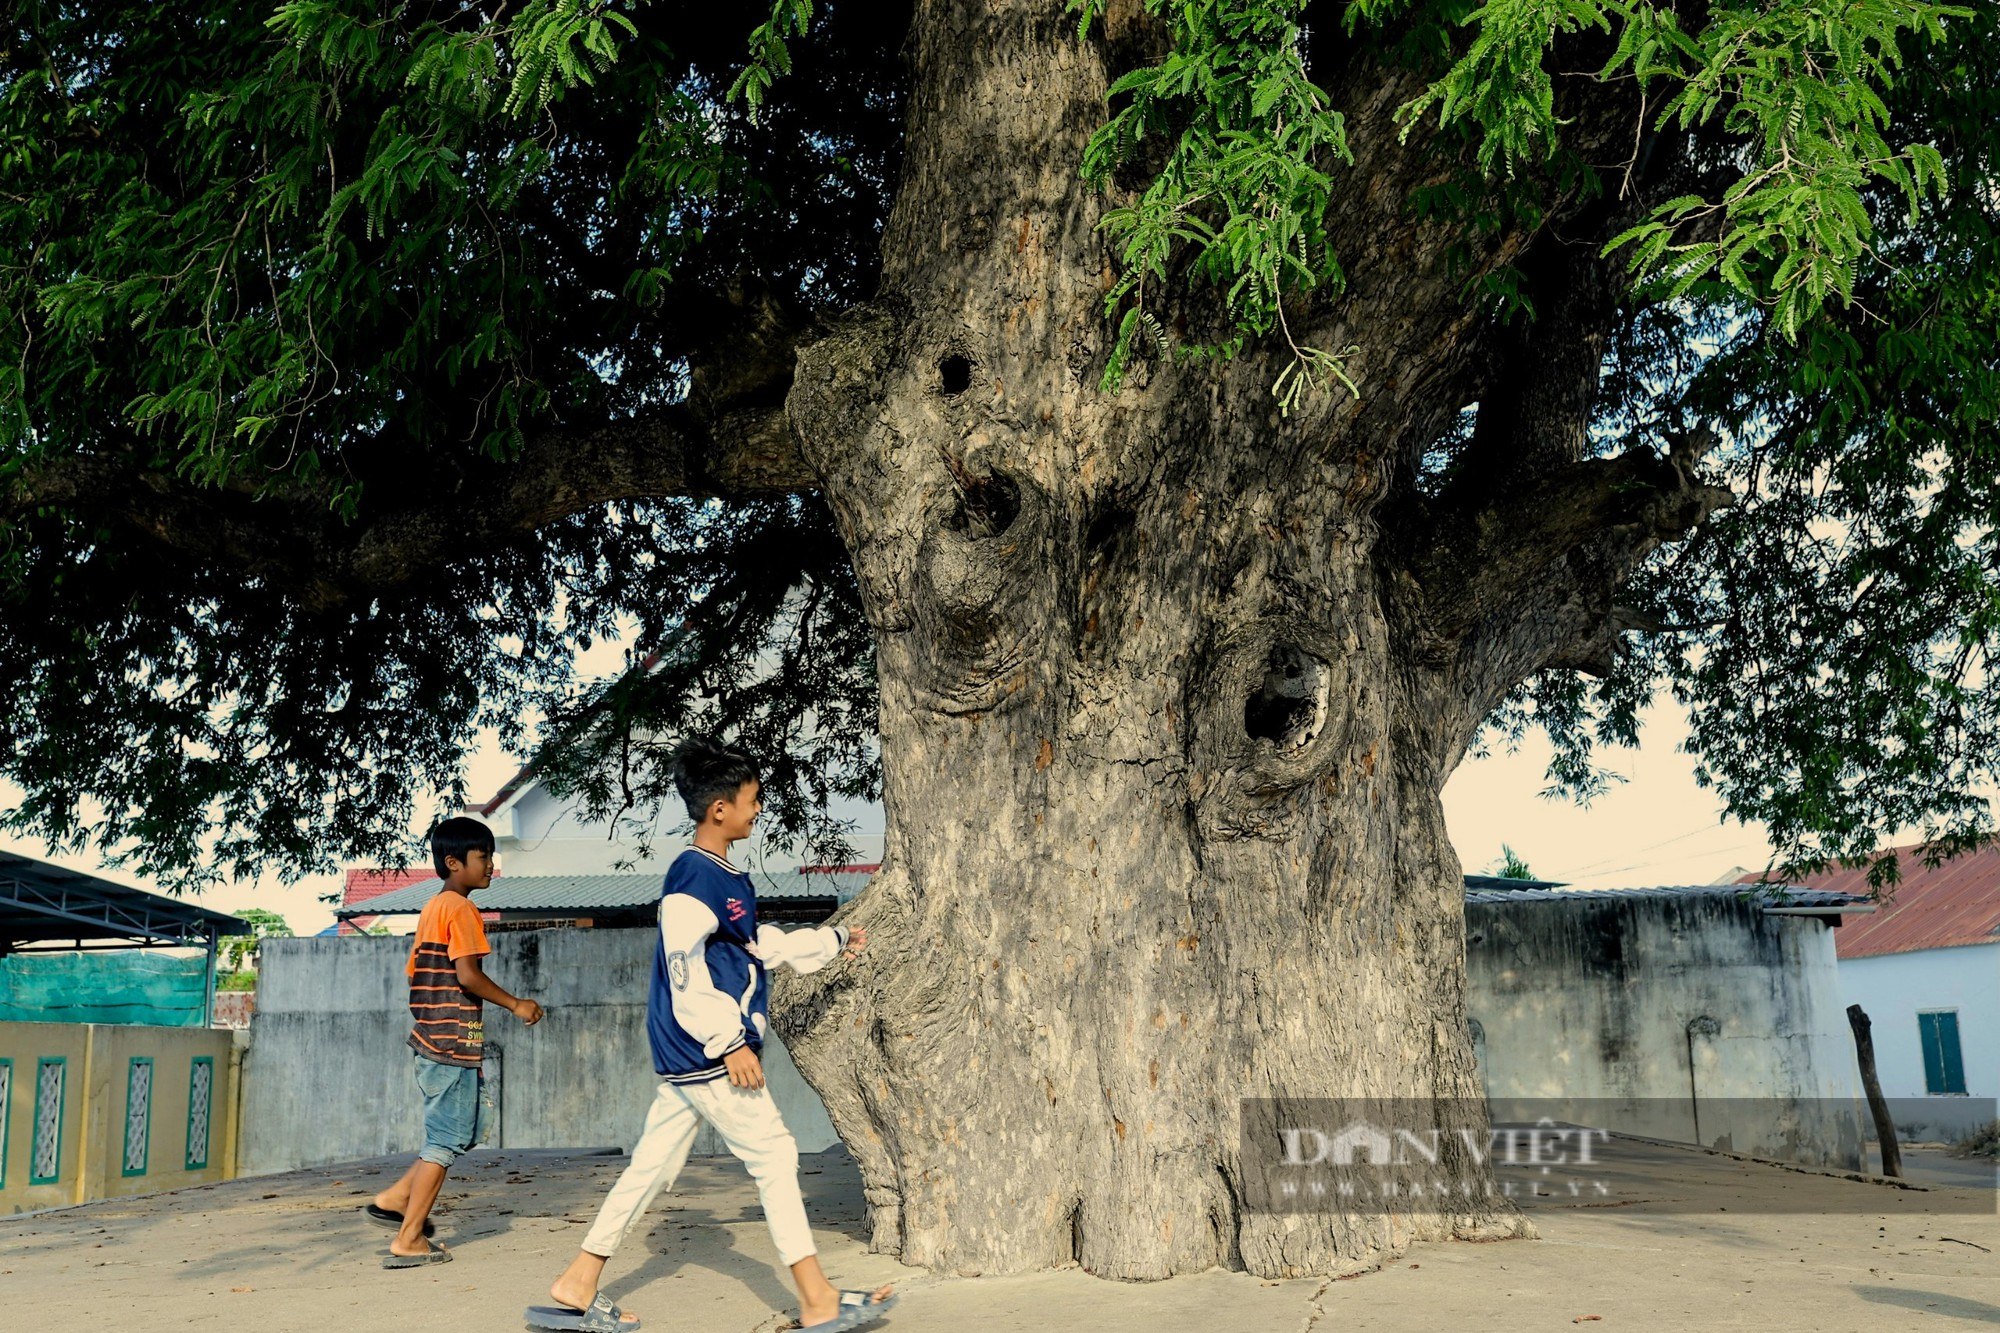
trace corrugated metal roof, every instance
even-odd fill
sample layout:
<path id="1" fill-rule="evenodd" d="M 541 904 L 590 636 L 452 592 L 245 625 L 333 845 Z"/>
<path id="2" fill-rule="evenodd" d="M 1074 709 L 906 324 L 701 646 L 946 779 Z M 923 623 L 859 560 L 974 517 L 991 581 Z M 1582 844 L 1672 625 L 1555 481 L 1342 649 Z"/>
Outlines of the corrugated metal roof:
<path id="1" fill-rule="evenodd" d="M 1474 874 L 1463 875 L 1465 887 L 1468 891 L 1483 890 L 1514 892 L 1550 889 L 1564 887 L 1564 882 Z"/>
<path id="2" fill-rule="evenodd" d="M 1850 923 L 1836 935 L 1838 957 L 1850 958 L 2000 942 L 2000 845 L 1950 860 L 1934 869 L 1924 866 L 1919 846 L 1896 848 L 1902 881 L 1887 894 L 1872 917 Z M 1806 879 L 1812 886 L 1866 895 L 1869 891 L 1866 866 L 1850 870 L 1834 869 Z"/>
<path id="3" fill-rule="evenodd" d="M 1866 904 L 1865 896 L 1804 886 L 1776 885 L 1752 889 L 1746 885 L 1727 884 L 1721 885 L 1669 886 L 1579 890 L 1486 890 L 1467 888 L 1467 903 L 1515 903 L 1529 901 L 1560 901 L 1686 897 L 1745 897 L 1763 908 L 1830 908 Z"/>
<path id="4" fill-rule="evenodd" d="M 474 895 L 474 903 L 484 912 L 535 911 L 601 912 L 647 908 L 659 900 L 663 876 L 659 873 L 571 875 L 501 876 Z M 868 883 L 869 875 L 786 872 L 753 872 L 752 877 L 759 898 L 776 899 L 822 897 L 850 898 Z M 441 887 L 442 880 L 435 877 L 357 905 L 336 910 L 337 917 L 418 913 Z"/>
<path id="5" fill-rule="evenodd" d="M 237 917 L 17 853 L 0 851 L 0 949 L 43 941 L 98 939 L 127 939 L 147 945 L 202 945 L 210 933 L 248 933 L 250 927 Z"/>

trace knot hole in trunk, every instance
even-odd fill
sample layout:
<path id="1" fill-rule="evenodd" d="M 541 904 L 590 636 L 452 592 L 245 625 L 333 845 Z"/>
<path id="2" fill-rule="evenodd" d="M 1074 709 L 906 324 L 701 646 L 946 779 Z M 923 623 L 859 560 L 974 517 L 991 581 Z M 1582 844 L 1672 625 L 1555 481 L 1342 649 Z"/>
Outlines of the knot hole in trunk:
<path id="1" fill-rule="evenodd" d="M 981 540 L 997 537 L 1008 531 L 1020 515 L 1022 504 L 1020 489 L 1014 481 L 997 471 L 982 476 L 973 472 L 961 461 L 944 454 L 943 459 L 956 484 L 957 502 L 941 520 L 941 527 L 958 535 Z"/>
<path id="2" fill-rule="evenodd" d="M 1302 750 L 1318 737 L 1325 724 L 1328 705 L 1329 679 L 1328 664 L 1294 644 L 1279 641 L 1270 648 L 1260 686 L 1245 700 L 1243 725 L 1250 738 L 1271 740 L 1282 753 Z"/>
<path id="3" fill-rule="evenodd" d="M 989 712 L 1020 693 L 1028 651 L 1055 603 L 1048 566 L 1034 560 L 1047 519 L 1047 504 L 1031 478 L 1013 474 L 981 450 L 961 459 L 941 445 L 937 451 L 951 482 L 933 492 L 926 510 L 930 527 L 916 553 L 915 582 L 909 602 L 917 631 L 907 641 L 928 660 L 921 676 L 935 706 L 946 712 Z"/>
<path id="4" fill-rule="evenodd" d="M 937 363 L 938 391 L 944 397 L 955 397 L 967 391 L 971 385 L 974 363 L 970 357 L 961 353 L 953 352 L 942 357 Z"/>

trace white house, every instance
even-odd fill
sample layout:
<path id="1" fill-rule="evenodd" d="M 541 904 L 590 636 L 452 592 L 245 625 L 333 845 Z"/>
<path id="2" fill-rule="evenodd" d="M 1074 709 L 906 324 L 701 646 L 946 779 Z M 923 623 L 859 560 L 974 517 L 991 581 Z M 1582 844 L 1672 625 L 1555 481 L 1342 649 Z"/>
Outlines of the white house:
<path id="1" fill-rule="evenodd" d="M 602 876 L 641 872 L 657 878 L 687 844 L 688 821 L 676 802 L 652 812 L 650 828 L 616 827 L 583 819 L 575 801 L 556 797 L 542 784 L 531 765 L 523 767 L 491 797 L 470 803 L 463 812 L 488 824 L 494 831 L 502 878 Z M 880 863 L 883 844 L 883 812 L 880 805 L 836 800 L 830 813 L 855 828 L 847 839 L 855 855 L 851 866 L 818 869 L 870 872 Z M 429 866 L 386 869 L 359 867 L 347 869 L 341 909 L 351 909 L 434 878 Z M 758 835 L 732 851 L 737 863 L 765 876 L 759 890 L 769 890 L 771 876 L 793 873 L 800 864 L 798 856 L 783 854 Z M 336 931 L 348 935 L 378 925 L 375 916 L 345 916 Z M 411 918 L 394 916 L 384 918 L 390 931 L 407 931 Z"/>
<path id="2" fill-rule="evenodd" d="M 603 874 L 629 870 L 661 872 L 686 845 L 689 822 L 677 801 L 670 801 L 654 812 L 644 840 L 651 854 L 641 859 L 639 831 L 583 820 L 572 801 L 552 796 L 530 767 L 523 767 L 492 798 L 468 806 L 465 813 L 486 822 L 494 830 L 503 875 Z M 830 812 L 835 818 L 851 821 L 857 830 L 848 837 L 857 864 L 875 865 L 880 863 L 883 843 L 883 813 L 880 805 L 836 800 Z M 772 850 L 761 835 L 736 848 L 731 857 L 751 870 L 791 870 L 799 864 L 798 858 Z"/>
<path id="3" fill-rule="evenodd" d="M 2000 1088 L 2000 847 L 1991 847 L 1928 869 L 1917 847 L 1897 849 L 1902 878 L 1873 916 L 1851 918 L 1834 936 L 1844 1003 L 1859 1004 L 1870 1018 L 1878 1076 L 1900 1132 L 1915 1140 L 1954 1139 L 1995 1117 Z M 1805 881 L 1816 887 L 1867 893 L 1865 869 L 1829 872 Z"/>

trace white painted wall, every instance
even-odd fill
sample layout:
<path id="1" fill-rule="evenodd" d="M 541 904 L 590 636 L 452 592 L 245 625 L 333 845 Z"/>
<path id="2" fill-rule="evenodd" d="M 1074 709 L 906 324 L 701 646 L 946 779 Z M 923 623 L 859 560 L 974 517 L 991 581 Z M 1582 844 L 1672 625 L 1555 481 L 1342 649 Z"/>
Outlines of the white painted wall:
<path id="1" fill-rule="evenodd" d="M 1992 1099 L 2000 1096 L 2000 942 L 1839 960 L 1838 968 L 1844 1004 L 1860 1004 L 1870 1019 L 1879 1080 L 1901 1135 L 1918 1140 L 1951 1140 L 1994 1115 Z M 1917 1014 L 1922 1010 L 1957 1009 L 1967 1097 L 1927 1096 Z"/>
<path id="2" fill-rule="evenodd" d="M 1666 896 L 1576 892 L 1538 899 L 1467 905 L 1467 1002 L 1481 1068 L 1495 1119 L 1534 1119 L 1549 1098 L 1579 1102 L 1576 1113 L 1557 1116 L 1631 1133 L 1818 1165 L 1858 1168 L 1862 1165 L 1863 1113 L 1830 930 L 1819 918 L 1769 915 L 1733 894 Z"/>

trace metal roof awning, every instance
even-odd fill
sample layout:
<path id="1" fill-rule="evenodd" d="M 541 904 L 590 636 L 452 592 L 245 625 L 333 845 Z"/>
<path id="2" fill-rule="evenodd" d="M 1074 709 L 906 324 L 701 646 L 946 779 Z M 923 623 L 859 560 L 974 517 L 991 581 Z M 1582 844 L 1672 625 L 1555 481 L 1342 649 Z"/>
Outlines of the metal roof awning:
<path id="1" fill-rule="evenodd" d="M 250 927 L 239 918 L 15 853 L 0 851 L 0 953 L 79 948 L 87 941 L 115 942 L 126 947 L 210 947 L 218 935 L 251 933 Z"/>
<path id="2" fill-rule="evenodd" d="M 1566 886 L 1564 882 L 1475 874 L 1463 875 L 1464 885 L 1467 891 L 1494 892 L 1517 892 L 1558 889 Z"/>
<path id="3" fill-rule="evenodd" d="M 526 875 L 500 877 L 473 895 L 473 904 L 483 912 L 515 913 L 532 912 L 599 914 L 651 911 L 660 899 L 663 879 L 662 873 Z M 858 894 L 872 876 L 865 872 L 752 872 L 752 882 L 760 901 L 833 900 L 844 902 Z M 417 913 L 437 894 L 443 882 L 436 877 L 335 910 L 338 919 Z"/>

